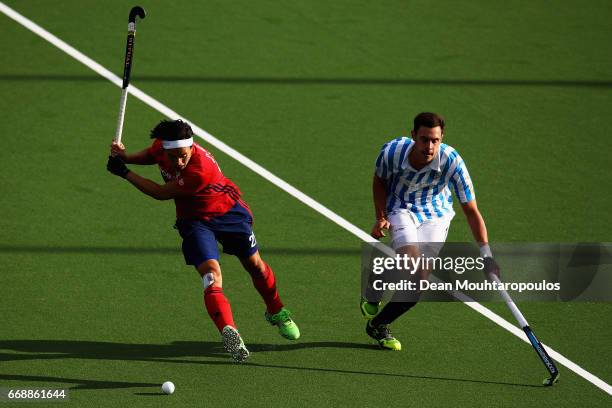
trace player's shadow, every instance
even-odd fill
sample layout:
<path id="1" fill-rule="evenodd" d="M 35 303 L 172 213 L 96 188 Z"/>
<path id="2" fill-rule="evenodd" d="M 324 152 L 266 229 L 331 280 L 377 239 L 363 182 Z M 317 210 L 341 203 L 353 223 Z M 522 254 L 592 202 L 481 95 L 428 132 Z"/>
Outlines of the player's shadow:
<path id="1" fill-rule="evenodd" d="M 22 382 L 41 382 L 47 384 L 51 383 L 72 384 L 75 385 L 68 388 L 75 390 L 81 389 L 85 390 L 102 389 L 114 389 L 131 388 L 152 387 L 159 388 L 159 384 L 154 383 L 115 381 L 107 381 L 83 379 L 48 376 L 25 375 L 7 374 L 0 374 L 0 380 L 6 380 Z"/>
<path id="2" fill-rule="evenodd" d="M 0 352 L 0 361 L 64 359 L 70 358 L 79 359 L 126 360 L 147 361 L 187 357 L 199 357 L 227 359 L 227 354 L 219 342 L 193 341 L 178 341 L 163 345 L 149 344 L 132 344 L 105 342 L 68 340 L 1 340 L 0 345 L 0 350 L 27 353 L 23 354 Z M 376 349 L 374 346 L 361 343 L 337 342 L 295 342 L 297 343 L 282 344 L 248 343 L 249 350 L 253 352 L 276 352 L 312 348 L 341 348 Z"/>
<path id="3" fill-rule="evenodd" d="M 225 365 L 235 365 L 218 342 L 193 342 L 179 341 L 164 345 L 146 344 L 134 344 L 69 340 L 2 340 L 0 344 L 0 362 L 7 361 L 74 359 L 114 360 L 158 362 L 184 364 Z M 464 378 L 443 377 L 401 373 L 394 373 L 321 367 L 294 366 L 257 363 L 253 358 L 248 362 L 240 365 L 245 367 L 290 370 L 372 376 L 418 379 L 528 387 L 539 387 L 535 385 Z M 75 383 L 77 389 L 147 387 L 154 386 L 158 388 L 158 384 L 131 382 L 112 382 L 63 378 L 1 374 L 0 379 L 6 380 Z M 378 351 L 376 346 L 360 343 L 338 342 L 299 342 L 288 344 L 249 344 L 249 348 L 254 354 L 258 353 L 287 351 L 314 348 L 347 348 Z M 158 395 L 154 393 L 142 393 L 138 395 Z"/>

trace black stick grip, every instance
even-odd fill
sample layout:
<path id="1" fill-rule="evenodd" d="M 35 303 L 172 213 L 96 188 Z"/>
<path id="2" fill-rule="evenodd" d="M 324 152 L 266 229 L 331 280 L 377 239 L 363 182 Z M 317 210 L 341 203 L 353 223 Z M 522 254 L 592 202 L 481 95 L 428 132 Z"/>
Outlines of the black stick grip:
<path id="1" fill-rule="evenodd" d="M 129 16 L 129 23 L 134 24 L 133 29 L 128 30 L 126 46 L 125 59 L 124 66 L 123 81 L 122 88 L 124 89 L 128 87 L 130 79 L 132 61 L 133 59 L 134 44 L 135 34 L 135 21 L 137 16 L 144 20 L 146 14 L 145 10 L 141 6 L 136 6 L 131 9 Z"/>
<path id="2" fill-rule="evenodd" d="M 130 32 L 127 37 L 127 41 L 126 48 L 124 68 L 122 89 L 126 89 L 129 84 L 131 69 L 133 53 L 134 41 L 134 33 Z"/>

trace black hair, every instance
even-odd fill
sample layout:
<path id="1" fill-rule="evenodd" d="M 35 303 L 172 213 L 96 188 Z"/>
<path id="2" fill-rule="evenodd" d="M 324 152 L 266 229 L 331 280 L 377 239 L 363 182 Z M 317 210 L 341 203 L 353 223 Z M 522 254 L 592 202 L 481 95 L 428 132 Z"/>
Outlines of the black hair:
<path id="1" fill-rule="evenodd" d="M 435 113 L 429 112 L 422 112 L 417 115 L 414 119 L 413 128 L 414 132 L 417 132 L 420 127 L 423 126 L 430 128 L 434 128 L 435 127 L 440 126 L 443 134 L 445 126 L 445 121 L 443 117 Z"/>
<path id="2" fill-rule="evenodd" d="M 188 139 L 193 136 L 193 132 L 189 124 L 179 119 L 173 121 L 169 120 L 161 120 L 151 131 L 149 136 L 153 139 L 157 139 L 170 141 Z"/>

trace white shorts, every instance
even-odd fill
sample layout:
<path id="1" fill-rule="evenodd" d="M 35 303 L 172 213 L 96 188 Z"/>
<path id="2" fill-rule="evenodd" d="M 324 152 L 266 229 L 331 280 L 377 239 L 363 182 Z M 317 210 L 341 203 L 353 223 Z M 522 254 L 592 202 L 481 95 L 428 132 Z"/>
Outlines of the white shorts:
<path id="1" fill-rule="evenodd" d="M 436 257 L 442 248 L 446 240 L 450 224 L 454 216 L 454 212 L 449 212 L 442 217 L 424 221 L 419 225 L 410 212 L 406 211 L 394 211 L 387 217 L 390 223 L 391 243 L 393 249 L 395 250 L 408 245 L 418 245 L 420 253 L 428 257 Z"/>

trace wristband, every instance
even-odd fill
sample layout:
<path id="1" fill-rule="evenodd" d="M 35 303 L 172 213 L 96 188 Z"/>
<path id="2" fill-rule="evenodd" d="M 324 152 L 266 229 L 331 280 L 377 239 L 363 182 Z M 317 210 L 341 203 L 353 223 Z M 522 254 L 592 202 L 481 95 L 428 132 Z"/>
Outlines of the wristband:
<path id="1" fill-rule="evenodd" d="M 483 244 L 485 245 L 480 246 L 480 256 L 483 258 L 493 258 L 492 252 L 489 245 L 487 244 Z"/>

